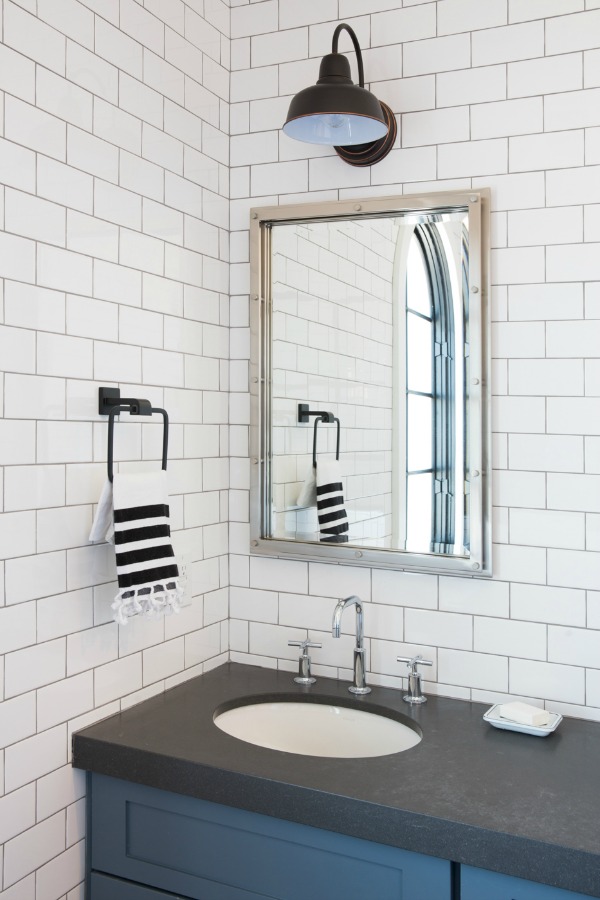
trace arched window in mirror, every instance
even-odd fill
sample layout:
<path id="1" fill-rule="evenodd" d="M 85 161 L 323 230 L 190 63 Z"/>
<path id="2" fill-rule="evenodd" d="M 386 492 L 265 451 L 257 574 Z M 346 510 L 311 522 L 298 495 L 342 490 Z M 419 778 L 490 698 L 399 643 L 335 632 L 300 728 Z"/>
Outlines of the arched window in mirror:
<path id="1" fill-rule="evenodd" d="M 458 304 L 462 311 L 462 339 L 463 343 L 462 366 L 462 391 L 461 398 L 466 398 L 468 394 L 470 359 L 469 316 L 468 300 L 469 296 L 469 232 L 466 218 L 461 227 L 461 254 L 460 277 L 462 293 L 462 305 Z M 462 524 L 463 533 L 462 542 L 465 551 L 470 550 L 470 479 L 469 442 L 468 438 L 470 425 L 468 404 L 460 402 L 458 411 L 463 427 L 461 451 L 463 455 L 464 486 Z"/>
<path id="2" fill-rule="evenodd" d="M 433 506 L 434 463 L 432 442 L 435 398 L 434 391 L 434 307 L 432 299 L 431 281 L 422 243 L 416 228 L 410 240 L 406 269 L 405 311 L 406 319 L 406 403 L 405 407 L 406 473 L 406 502 L 404 517 L 412 523 L 410 533 L 406 527 L 406 549 L 428 549 L 431 542 L 431 529 Z"/>
<path id="3" fill-rule="evenodd" d="M 405 299 L 405 417 L 403 433 L 406 442 L 405 459 L 405 505 L 399 512 L 411 526 L 409 530 L 405 525 L 406 549 L 418 552 L 451 553 L 464 544 L 464 521 L 463 482 L 464 462 L 462 449 L 465 424 L 462 401 L 465 368 L 462 358 L 456 359 L 455 347 L 462 338 L 464 317 L 462 277 L 459 282 L 452 244 L 447 231 L 434 222 L 416 224 L 411 234 L 406 259 L 404 295 Z M 463 247 L 461 255 L 463 267 L 467 258 Z"/>

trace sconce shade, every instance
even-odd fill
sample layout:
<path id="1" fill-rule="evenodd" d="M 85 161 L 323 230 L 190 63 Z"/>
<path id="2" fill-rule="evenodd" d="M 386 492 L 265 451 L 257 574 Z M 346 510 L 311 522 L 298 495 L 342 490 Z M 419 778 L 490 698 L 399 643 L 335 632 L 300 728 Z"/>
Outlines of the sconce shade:
<path id="1" fill-rule="evenodd" d="M 335 52 L 325 56 L 321 63 L 318 83 L 299 92 L 292 100 L 283 130 L 288 137 L 305 142 L 335 146 L 348 146 L 368 143 L 379 140 L 387 135 L 388 128 L 380 102 L 371 92 L 361 86 L 353 84 L 350 75 L 350 65 L 345 55 Z"/>

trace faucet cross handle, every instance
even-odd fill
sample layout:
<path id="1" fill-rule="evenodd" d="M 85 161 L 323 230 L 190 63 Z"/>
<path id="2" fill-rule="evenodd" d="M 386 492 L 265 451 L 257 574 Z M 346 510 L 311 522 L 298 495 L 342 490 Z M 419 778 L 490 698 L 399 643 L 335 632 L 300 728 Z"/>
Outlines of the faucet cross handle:
<path id="1" fill-rule="evenodd" d="M 413 657 L 397 657 L 397 662 L 405 662 L 411 670 L 411 674 L 418 674 L 416 667 L 419 665 L 432 666 L 433 664 L 431 660 L 427 660 L 422 657 L 422 655 L 418 655 Z"/>
<path id="2" fill-rule="evenodd" d="M 309 640 L 298 641 L 292 640 L 288 640 L 288 646 L 296 646 L 300 648 L 304 651 L 308 648 L 321 648 L 323 644 L 312 642 Z"/>
<path id="3" fill-rule="evenodd" d="M 294 679 L 295 683 L 306 685 L 315 683 L 316 679 L 311 674 L 311 660 L 308 652 L 308 648 L 319 648 L 323 647 L 320 643 L 316 643 L 309 640 L 298 641 L 294 640 L 288 640 L 288 646 L 295 646 L 301 648 L 301 654 L 299 657 L 299 665 L 298 674 Z"/>
<path id="4" fill-rule="evenodd" d="M 423 695 L 421 682 L 422 677 L 417 668 L 418 665 L 432 666 L 432 661 L 424 659 L 421 655 L 411 657 L 397 657 L 397 662 L 406 662 L 409 669 L 408 682 L 408 694 L 404 695 L 403 700 L 412 705 L 425 703 L 427 698 Z"/>

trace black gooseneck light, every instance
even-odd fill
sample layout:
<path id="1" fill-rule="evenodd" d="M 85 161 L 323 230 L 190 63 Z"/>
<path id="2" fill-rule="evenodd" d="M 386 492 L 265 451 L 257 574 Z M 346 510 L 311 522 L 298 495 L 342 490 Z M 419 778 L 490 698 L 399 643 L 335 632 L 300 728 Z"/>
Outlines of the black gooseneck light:
<path id="1" fill-rule="evenodd" d="M 397 133 L 396 120 L 390 108 L 364 87 L 364 71 L 361 50 L 355 33 L 349 25 L 342 23 L 335 28 L 332 43 L 332 52 L 322 58 L 318 83 L 301 91 L 292 99 L 283 129 L 284 133 L 295 140 L 333 146 L 337 154 L 346 162 L 355 166 L 370 166 L 384 158 L 392 149 Z M 358 66 L 359 84 L 355 86 L 350 75 L 350 65 L 347 57 L 338 52 L 339 35 L 344 29 L 351 37 L 356 53 Z"/>

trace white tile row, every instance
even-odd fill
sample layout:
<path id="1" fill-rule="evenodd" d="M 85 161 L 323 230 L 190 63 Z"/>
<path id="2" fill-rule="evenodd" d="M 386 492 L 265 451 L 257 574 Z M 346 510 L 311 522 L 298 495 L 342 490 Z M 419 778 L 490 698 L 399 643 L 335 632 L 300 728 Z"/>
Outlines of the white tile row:
<path id="1" fill-rule="evenodd" d="M 435 663 L 429 677 L 443 686 L 467 684 L 473 690 L 484 690 L 580 705 L 585 703 L 585 675 L 588 670 L 588 685 L 595 686 L 598 681 L 597 661 L 600 632 L 570 626 L 462 615 L 449 613 L 405 610 L 405 627 L 393 608 L 367 604 L 365 613 L 368 624 L 366 639 L 370 672 L 402 675 L 394 655 L 421 652 Z M 232 608 L 231 649 L 267 664 L 267 660 L 295 662 L 296 650 L 287 646 L 288 639 L 309 637 L 323 644 L 322 650 L 313 650 L 315 667 L 347 668 L 353 641 L 351 633 L 345 633 L 339 641 L 332 640 L 328 625 L 329 618 L 322 615 L 323 598 L 312 598 L 303 613 L 297 595 L 280 594 L 278 610 L 277 599 L 259 591 L 246 592 L 236 589 L 232 594 L 240 603 Z M 377 632 L 385 632 L 385 641 Z"/>

